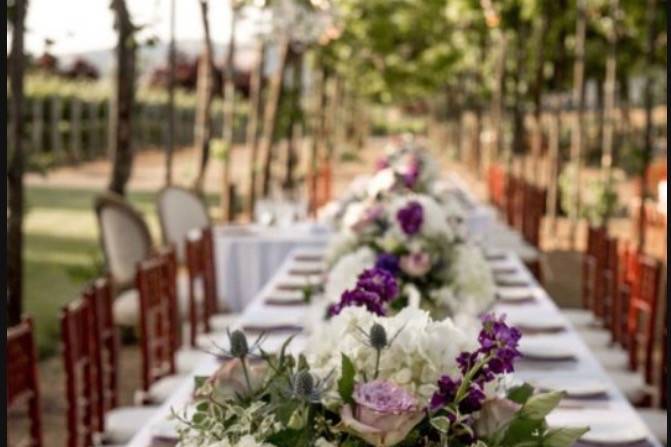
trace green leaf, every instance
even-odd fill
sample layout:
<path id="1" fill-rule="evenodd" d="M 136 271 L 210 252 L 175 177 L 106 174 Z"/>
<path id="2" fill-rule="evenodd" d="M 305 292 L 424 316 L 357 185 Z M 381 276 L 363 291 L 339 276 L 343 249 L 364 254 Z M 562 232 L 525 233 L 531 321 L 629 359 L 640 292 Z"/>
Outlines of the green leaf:
<path id="1" fill-rule="evenodd" d="M 538 438 L 538 434 L 544 423 L 544 420 L 536 420 L 523 417 L 518 417 L 510 422 L 500 445 L 507 447 L 514 446 L 521 442 L 533 440 Z"/>
<path id="2" fill-rule="evenodd" d="M 437 430 L 442 433 L 446 433 L 449 431 L 450 425 L 450 419 L 445 416 L 437 416 L 432 418 L 431 418 L 430 422 L 433 427 Z"/>
<path id="3" fill-rule="evenodd" d="M 556 407 L 564 396 L 564 392 L 549 392 L 547 393 L 542 393 L 531 396 L 524 405 L 521 410 L 521 414 L 531 419 L 540 420 L 544 419 L 546 415 Z"/>
<path id="4" fill-rule="evenodd" d="M 511 388 L 508 392 L 507 398 L 510 400 L 519 404 L 525 404 L 529 398 L 533 395 L 534 391 L 534 387 L 527 383 Z"/>
<path id="5" fill-rule="evenodd" d="M 337 383 L 338 391 L 343 401 L 349 404 L 353 403 L 352 395 L 354 390 L 354 386 L 355 368 L 350 358 L 346 354 L 342 353 L 341 356 L 341 376 Z"/>
<path id="6" fill-rule="evenodd" d="M 197 390 L 203 386 L 209 378 L 206 376 L 195 376 L 194 379 L 195 385 L 195 389 Z"/>
<path id="7" fill-rule="evenodd" d="M 570 447 L 585 433 L 589 430 L 589 427 L 563 427 L 561 428 L 551 429 L 544 435 L 543 446 L 548 447 Z"/>

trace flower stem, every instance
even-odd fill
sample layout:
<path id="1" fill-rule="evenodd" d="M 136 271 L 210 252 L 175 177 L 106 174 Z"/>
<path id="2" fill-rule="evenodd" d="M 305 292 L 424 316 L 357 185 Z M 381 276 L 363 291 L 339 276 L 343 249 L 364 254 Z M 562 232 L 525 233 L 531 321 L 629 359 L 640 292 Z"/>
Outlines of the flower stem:
<path id="1" fill-rule="evenodd" d="M 373 379 L 377 379 L 379 374 L 379 367 L 381 352 L 382 351 L 378 349 L 377 351 L 376 349 L 376 354 L 375 371 Z"/>
<path id="2" fill-rule="evenodd" d="M 246 384 L 250 395 L 252 394 L 252 388 L 250 379 L 246 362 L 246 361 L 245 357 L 241 358 L 241 362 L 245 379 Z"/>

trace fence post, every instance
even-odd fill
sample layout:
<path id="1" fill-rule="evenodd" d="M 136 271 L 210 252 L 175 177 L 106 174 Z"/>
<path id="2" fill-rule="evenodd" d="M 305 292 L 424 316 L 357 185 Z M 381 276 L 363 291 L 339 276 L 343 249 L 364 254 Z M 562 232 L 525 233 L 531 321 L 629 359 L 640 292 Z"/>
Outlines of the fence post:
<path id="1" fill-rule="evenodd" d="M 32 103 L 31 108 L 31 140 L 33 153 L 38 153 L 44 150 L 43 145 L 43 134 L 44 130 L 43 111 L 43 101 L 36 97 L 31 98 Z"/>
<path id="2" fill-rule="evenodd" d="M 51 108 L 50 113 L 50 123 L 51 145 L 52 153 L 54 157 L 58 157 L 62 155 L 62 140 L 60 130 L 60 124 L 62 112 L 62 108 L 61 97 L 55 96 L 50 98 L 50 104 Z"/>
<path id="3" fill-rule="evenodd" d="M 74 97 L 71 102 L 70 119 L 71 117 L 70 148 L 73 156 L 76 161 L 81 161 L 82 157 L 82 104 L 81 99 Z"/>

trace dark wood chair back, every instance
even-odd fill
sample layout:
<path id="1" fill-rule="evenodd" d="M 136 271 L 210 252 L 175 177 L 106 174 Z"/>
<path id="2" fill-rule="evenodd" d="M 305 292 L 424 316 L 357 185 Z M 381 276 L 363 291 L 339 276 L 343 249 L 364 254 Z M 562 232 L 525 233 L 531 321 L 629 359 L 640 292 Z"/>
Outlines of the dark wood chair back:
<path id="1" fill-rule="evenodd" d="M 93 282 L 84 292 L 84 299 L 90 304 L 92 317 L 95 347 L 95 360 L 98 373 L 96 386 L 99 398 L 98 403 L 99 407 L 98 411 L 100 431 L 104 431 L 104 414 L 118 406 L 118 379 L 120 342 L 118 332 L 114 322 L 112 309 L 113 295 L 111 283 L 108 278 L 100 278 Z"/>
<path id="2" fill-rule="evenodd" d="M 192 346 L 196 346 L 197 335 L 201 326 L 204 332 L 210 332 L 209 318 L 217 312 L 217 290 L 214 260 L 213 233 L 210 227 L 193 231 L 188 234 L 186 244 L 186 251 L 187 267 L 189 275 L 189 309 L 190 331 L 190 342 Z M 202 294 L 201 299 L 198 299 L 198 294 Z"/>
<path id="3" fill-rule="evenodd" d="M 604 228 L 588 227 L 586 251 L 583 253 L 582 262 L 582 296 L 583 308 L 593 310 L 596 286 L 600 279 L 597 279 L 597 262 L 603 242 L 606 236 L 606 232 Z"/>
<path id="4" fill-rule="evenodd" d="M 622 312 L 618 302 L 618 279 L 619 257 L 619 240 L 615 237 L 606 237 L 605 242 L 605 258 L 602 271 L 601 270 L 603 288 L 602 291 L 602 302 L 604 319 L 603 320 L 605 327 L 611 331 L 612 341 L 616 340 L 615 333 L 615 329 L 618 323 L 617 314 Z"/>
<path id="5" fill-rule="evenodd" d="M 6 363 L 7 409 L 13 408 L 24 402 L 27 404 L 29 421 L 30 421 L 29 434 L 26 444 L 32 447 L 42 447 L 42 428 L 40 408 L 40 395 L 37 371 L 37 362 L 35 345 L 34 341 L 32 320 L 27 316 L 17 325 L 7 328 Z"/>
<path id="6" fill-rule="evenodd" d="M 178 346 L 177 334 L 180 327 L 175 327 L 177 317 L 176 287 L 174 279 L 176 266 L 171 266 L 168 255 L 160 254 L 138 264 L 136 284 L 140 299 L 140 341 L 142 357 L 142 386 L 144 391 L 148 391 L 153 384 L 164 377 L 175 374 L 175 353 Z"/>
<path id="7" fill-rule="evenodd" d="M 653 365 L 656 325 L 660 289 L 661 271 L 661 265 L 659 261 L 647 255 L 638 254 L 638 276 L 635 280 L 632 288 L 628 310 L 627 325 L 630 367 L 633 371 L 638 369 L 639 363 L 641 342 L 643 343 L 644 355 L 644 375 L 647 383 L 653 383 Z"/>
<path id="8" fill-rule="evenodd" d="M 67 447 L 87 447 L 93 444 L 95 433 L 99 431 L 99 401 L 96 356 L 96 343 L 94 339 L 93 310 L 87 300 L 76 300 L 63 308 L 60 316 L 64 366 L 66 376 L 67 428 Z"/>

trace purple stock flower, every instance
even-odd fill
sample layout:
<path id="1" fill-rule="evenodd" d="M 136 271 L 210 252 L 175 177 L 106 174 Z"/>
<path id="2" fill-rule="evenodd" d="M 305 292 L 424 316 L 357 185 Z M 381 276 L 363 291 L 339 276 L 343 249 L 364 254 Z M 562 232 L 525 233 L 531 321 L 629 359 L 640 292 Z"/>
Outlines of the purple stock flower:
<path id="1" fill-rule="evenodd" d="M 430 406 L 432 410 L 438 409 L 454 401 L 458 389 L 461 383 L 461 380 L 455 381 L 448 375 L 443 375 L 438 381 L 438 390 L 433 395 L 431 399 Z"/>
<path id="2" fill-rule="evenodd" d="M 514 361 L 521 355 L 517 348 L 522 333 L 515 327 L 508 326 L 505 322 L 505 315 L 497 318 L 492 313 L 483 317 L 483 328 L 480 333 L 478 339 L 480 346 L 479 352 L 492 356 L 485 369 L 491 371 L 491 373 L 498 374 L 510 372 L 514 370 Z"/>
<path id="3" fill-rule="evenodd" d="M 409 164 L 405 171 L 402 175 L 404 185 L 408 188 L 412 189 L 415 185 L 419 177 L 420 172 L 419 165 L 418 161 L 413 159 Z"/>
<path id="4" fill-rule="evenodd" d="M 397 213 L 397 219 L 403 231 L 408 235 L 414 235 L 420 230 L 424 217 L 423 208 L 418 201 L 412 200 L 406 206 L 400 209 Z"/>
<path id="5" fill-rule="evenodd" d="M 357 287 L 377 294 L 382 302 L 386 302 L 390 301 L 396 297 L 398 293 L 398 287 L 397 282 L 394 276 L 386 270 L 375 267 L 374 268 L 368 269 L 361 273 L 358 278 Z"/>
<path id="6" fill-rule="evenodd" d="M 345 291 L 342 295 L 339 303 L 329 306 L 328 311 L 329 318 L 339 314 L 344 308 L 351 306 L 360 306 L 365 307 L 370 312 L 383 317 L 385 314 L 383 303 L 378 294 L 361 288 L 354 288 L 356 289 Z"/>
<path id="7" fill-rule="evenodd" d="M 397 275 L 400 269 L 399 264 L 399 258 L 392 254 L 386 253 L 382 253 L 378 255 L 375 266 L 377 268 L 382 269 L 387 271 L 393 275 Z"/>

